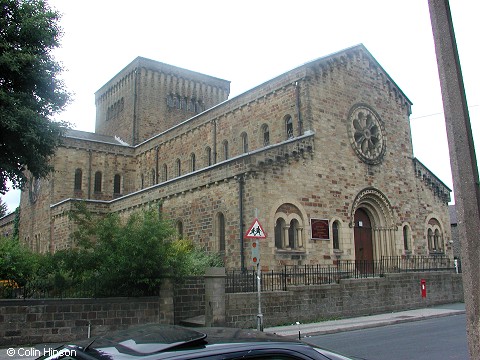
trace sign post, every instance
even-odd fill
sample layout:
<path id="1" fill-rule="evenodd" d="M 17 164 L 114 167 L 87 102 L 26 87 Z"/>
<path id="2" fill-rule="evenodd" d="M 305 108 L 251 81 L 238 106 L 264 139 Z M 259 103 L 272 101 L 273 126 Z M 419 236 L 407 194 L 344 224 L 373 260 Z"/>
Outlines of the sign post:
<path id="1" fill-rule="evenodd" d="M 263 316 L 261 306 L 261 278 L 260 255 L 260 248 L 259 239 L 266 239 L 266 234 L 263 229 L 258 220 L 258 218 L 255 218 L 245 235 L 245 238 L 252 239 L 252 262 L 257 271 L 257 293 L 258 303 L 257 326 L 257 331 L 263 331 Z"/>

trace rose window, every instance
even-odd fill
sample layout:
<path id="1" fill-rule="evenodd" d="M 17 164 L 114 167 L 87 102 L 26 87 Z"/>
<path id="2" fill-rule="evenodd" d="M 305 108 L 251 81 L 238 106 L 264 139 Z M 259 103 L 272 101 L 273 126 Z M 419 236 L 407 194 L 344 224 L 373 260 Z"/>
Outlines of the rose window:
<path id="1" fill-rule="evenodd" d="M 361 160 L 369 164 L 376 164 L 380 163 L 385 152 L 385 140 L 383 124 L 379 117 L 374 110 L 365 105 L 357 105 L 351 112 L 349 118 L 349 134 L 352 147 Z"/>

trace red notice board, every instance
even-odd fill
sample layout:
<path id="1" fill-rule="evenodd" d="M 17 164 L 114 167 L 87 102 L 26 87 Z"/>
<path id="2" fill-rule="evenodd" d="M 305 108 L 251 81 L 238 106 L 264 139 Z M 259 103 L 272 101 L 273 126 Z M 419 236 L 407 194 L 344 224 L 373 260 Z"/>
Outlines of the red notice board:
<path id="1" fill-rule="evenodd" d="M 329 220 L 325 219 L 313 219 L 313 218 L 309 221 L 311 221 L 311 231 L 312 233 L 311 238 L 315 240 L 328 240 L 330 239 L 329 232 Z"/>

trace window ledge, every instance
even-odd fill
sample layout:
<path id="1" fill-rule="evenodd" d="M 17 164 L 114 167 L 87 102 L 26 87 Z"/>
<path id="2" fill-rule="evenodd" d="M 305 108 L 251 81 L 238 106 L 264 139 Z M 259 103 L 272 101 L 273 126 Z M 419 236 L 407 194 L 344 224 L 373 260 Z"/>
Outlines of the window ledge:
<path id="1" fill-rule="evenodd" d="M 445 254 L 446 253 L 442 250 L 433 250 L 429 251 L 429 254 L 433 256 L 444 256 Z"/>
<path id="2" fill-rule="evenodd" d="M 279 253 L 292 254 L 304 254 L 306 253 L 305 249 L 299 249 L 281 248 L 276 248 L 276 252 Z"/>

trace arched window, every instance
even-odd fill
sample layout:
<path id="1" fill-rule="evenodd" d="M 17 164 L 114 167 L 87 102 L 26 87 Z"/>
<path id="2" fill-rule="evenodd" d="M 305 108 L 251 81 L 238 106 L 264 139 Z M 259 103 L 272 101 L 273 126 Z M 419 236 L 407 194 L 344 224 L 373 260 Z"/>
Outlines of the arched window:
<path id="1" fill-rule="evenodd" d="M 211 166 L 212 164 L 212 152 L 211 148 L 207 146 L 205 151 L 206 161 L 207 166 Z"/>
<path id="2" fill-rule="evenodd" d="M 224 160 L 226 160 L 230 157 L 229 156 L 228 142 L 226 139 L 223 143 L 223 150 Z"/>
<path id="3" fill-rule="evenodd" d="M 119 174 L 116 174 L 114 177 L 114 191 L 113 189 L 114 195 L 119 195 L 121 192 L 121 178 Z"/>
<path id="4" fill-rule="evenodd" d="M 435 229 L 434 236 L 434 250 L 439 251 L 441 250 L 440 241 L 440 233 L 438 229 Z"/>
<path id="5" fill-rule="evenodd" d="M 290 139 L 294 137 L 293 121 L 291 116 L 289 115 L 287 115 L 286 119 L 285 117 L 286 135 L 287 139 Z"/>
<path id="6" fill-rule="evenodd" d="M 247 133 L 243 132 L 241 135 L 242 147 L 242 151 L 243 153 L 247 153 L 248 151 L 248 137 Z"/>
<path id="7" fill-rule="evenodd" d="M 284 219 L 282 218 L 278 218 L 276 222 L 275 229 L 275 247 L 279 249 L 285 248 L 284 247 L 284 232 L 285 226 L 286 224 Z"/>
<path id="8" fill-rule="evenodd" d="M 271 144 L 270 143 L 269 128 L 267 124 L 263 124 L 261 129 L 262 139 L 263 146 L 267 146 Z"/>
<path id="9" fill-rule="evenodd" d="M 176 224 L 176 228 L 177 232 L 179 238 L 182 239 L 183 237 L 183 222 L 180 220 L 178 220 Z"/>
<path id="10" fill-rule="evenodd" d="M 278 207 L 275 216 L 275 246 L 277 249 L 294 250 L 304 250 L 304 236 L 302 215 L 298 207 L 290 203 L 285 203 Z"/>
<path id="11" fill-rule="evenodd" d="M 102 190 L 102 173 L 99 171 L 97 171 L 94 176 L 94 192 L 96 193 L 100 193 Z"/>
<path id="12" fill-rule="evenodd" d="M 339 232 L 339 223 L 338 221 L 334 221 L 332 225 L 332 235 L 333 249 L 338 250 L 340 249 Z"/>
<path id="13" fill-rule="evenodd" d="M 428 223 L 427 228 L 427 239 L 429 253 L 430 252 L 434 254 L 443 253 L 443 239 L 440 222 L 436 218 L 431 218 Z"/>
<path id="14" fill-rule="evenodd" d="M 194 153 L 193 152 L 190 156 L 190 167 L 192 172 L 196 170 L 196 158 Z"/>
<path id="15" fill-rule="evenodd" d="M 167 181 L 168 179 L 168 168 L 166 164 L 164 164 L 163 167 L 163 181 Z"/>
<path id="16" fill-rule="evenodd" d="M 428 246 L 429 250 L 434 250 L 434 246 L 433 243 L 434 245 L 433 236 L 433 231 L 430 227 L 428 230 Z"/>
<path id="17" fill-rule="evenodd" d="M 288 247 L 292 249 L 295 249 L 299 247 L 298 236 L 298 229 L 299 225 L 297 220 L 293 219 L 292 221 L 291 219 L 290 225 L 288 231 Z"/>
<path id="18" fill-rule="evenodd" d="M 156 184 L 156 178 L 155 169 L 152 169 L 151 172 L 151 177 L 152 185 Z"/>
<path id="19" fill-rule="evenodd" d="M 177 159 L 176 162 L 176 166 L 177 176 L 180 176 L 181 174 L 181 163 L 180 159 Z"/>
<path id="20" fill-rule="evenodd" d="M 74 191 L 81 191 L 82 189 L 82 170 L 79 168 L 78 167 L 75 171 L 74 180 Z"/>
<path id="21" fill-rule="evenodd" d="M 173 107 L 174 105 L 173 95 L 171 94 L 170 93 L 167 97 L 167 106 L 169 107 Z"/>
<path id="22" fill-rule="evenodd" d="M 403 228 L 403 238 L 404 250 L 409 250 L 409 239 L 410 235 L 409 233 L 409 229 L 407 225 L 404 225 Z"/>
<path id="23" fill-rule="evenodd" d="M 217 232 L 218 244 L 218 248 L 220 252 L 224 252 L 226 248 L 225 239 L 225 218 L 223 214 L 224 213 L 218 213 L 217 218 Z"/>
<path id="24" fill-rule="evenodd" d="M 141 174 L 141 189 L 145 188 L 144 187 L 144 176 L 145 175 Z"/>

